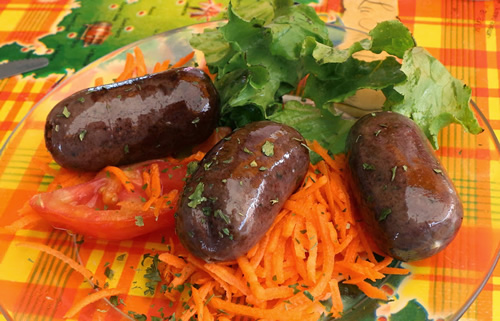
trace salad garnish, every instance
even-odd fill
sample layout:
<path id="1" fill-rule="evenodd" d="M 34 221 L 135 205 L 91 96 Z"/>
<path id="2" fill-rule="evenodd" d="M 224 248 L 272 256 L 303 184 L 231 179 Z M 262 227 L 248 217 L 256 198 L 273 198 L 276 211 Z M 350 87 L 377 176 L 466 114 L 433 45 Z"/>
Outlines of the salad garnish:
<path id="1" fill-rule="evenodd" d="M 311 7 L 306 5 L 293 5 L 292 1 L 268 1 L 233 1 L 228 8 L 228 22 L 220 28 L 206 30 L 191 39 L 191 46 L 203 51 L 209 71 L 217 75 L 214 82 L 221 95 L 222 103 L 222 124 L 233 127 L 240 127 L 252 121 L 268 119 L 287 124 L 297 129 L 307 140 L 317 140 L 333 154 L 343 152 L 347 133 L 354 121 L 343 117 L 332 108 L 332 103 L 341 102 L 363 88 L 381 90 L 386 98 L 383 109 L 390 110 L 406 115 L 415 121 L 424 132 L 434 148 L 438 148 L 437 134 L 442 128 L 454 123 L 460 124 L 468 133 L 477 134 L 483 131 L 469 106 L 471 89 L 452 76 L 446 68 L 423 48 L 417 46 L 408 28 L 396 20 L 379 23 L 369 34 L 369 38 L 355 43 L 345 50 L 334 46 L 328 36 L 328 28 Z M 288 101 L 282 106 L 284 95 L 296 90 L 304 78 L 305 82 L 302 98 L 308 98 L 315 102 L 315 108 L 298 101 Z M 382 59 L 368 62 L 355 57 L 361 51 L 390 54 Z"/>

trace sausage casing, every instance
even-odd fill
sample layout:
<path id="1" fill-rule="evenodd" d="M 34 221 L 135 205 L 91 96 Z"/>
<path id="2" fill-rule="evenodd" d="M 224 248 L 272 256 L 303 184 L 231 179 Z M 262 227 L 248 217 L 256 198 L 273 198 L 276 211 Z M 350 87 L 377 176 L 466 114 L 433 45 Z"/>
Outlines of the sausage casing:
<path id="1" fill-rule="evenodd" d="M 347 142 L 349 167 L 352 175 L 354 193 L 360 206 L 361 215 L 366 224 L 368 230 L 382 251 L 400 260 L 407 261 L 423 259 L 437 253 L 450 243 L 458 231 L 463 218 L 463 208 L 454 186 L 422 131 L 411 119 L 397 113 L 383 112 L 366 115 L 358 120 L 351 129 Z"/>
<path id="2" fill-rule="evenodd" d="M 169 70 L 159 73 L 80 91 L 59 102 L 48 115 L 45 128 L 45 138 L 46 146 L 56 162 L 65 167 L 79 170 L 96 171 L 108 165 L 123 165 L 172 155 L 204 141 L 213 131 L 217 123 L 219 115 L 219 97 L 209 77 L 201 70 L 187 67 Z"/>
<path id="3" fill-rule="evenodd" d="M 244 126 L 223 139 L 208 152 L 200 163 L 197 169 L 188 180 L 178 210 L 176 220 L 176 231 L 181 241 L 190 252 L 207 261 L 223 261 L 232 260 L 244 254 L 260 240 L 271 225 L 286 200 L 302 182 L 309 166 L 309 153 L 304 145 L 305 141 L 296 130 L 288 126 L 268 121 L 260 121 Z"/>

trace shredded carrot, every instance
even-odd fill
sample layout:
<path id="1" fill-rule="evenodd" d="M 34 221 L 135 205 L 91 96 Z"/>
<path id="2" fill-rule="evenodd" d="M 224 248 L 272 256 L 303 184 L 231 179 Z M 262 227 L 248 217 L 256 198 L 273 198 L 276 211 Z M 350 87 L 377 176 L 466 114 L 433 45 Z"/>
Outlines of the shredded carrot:
<path id="1" fill-rule="evenodd" d="M 42 251 L 59 259 L 70 266 L 73 269 L 89 280 L 93 279 L 93 274 L 83 266 L 67 256 L 61 252 L 50 247 L 46 245 L 38 243 L 25 242 L 21 242 L 16 244 L 18 246 L 30 248 Z"/>
<path id="2" fill-rule="evenodd" d="M 144 204 L 142 209 L 143 211 L 147 211 L 151 206 L 161 195 L 162 189 L 161 191 L 160 174 L 159 167 L 157 163 L 153 163 L 151 166 L 150 172 L 149 177 L 150 175 L 150 180 L 148 186 L 150 186 L 150 199 Z"/>
<path id="3" fill-rule="evenodd" d="M 127 191 L 132 192 L 134 191 L 133 185 L 129 180 L 129 179 L 124 172 L 124 171 L 117 167 L 113 166 L 106 166 L 102 171 L 111 173 L 116 176 L 116 177 L 121 183 Z"/>
<path id="4" fill-rule="evenodd" d="M 102 86 L 104 84 L 103 77 L 97 77 L 95 80 L 95 84 L 93 84 L 97 87 L 98 86 Z"/>
<path id="5" fill-rule="evenodd" d="M 34 213 L 26 213 L 18 219 L 13 222 L 4 228 L 12 232 L 15 232 L 19 230 L 33 225 L 41 221 L 42 219 L 38 214 Z"/>
<path id="6" fill-rule="evenodd" d="M 191 60 L 194 56 L 195 52 L 193 51 L 191 52 L 177 61 L 172 67 L 172 68 L 176 68 L 180 67 L 184 65 Z"/>
<path id="7" fill-rule="evenodd" d="M 220 299 L 220 298 L 215 297 L 210 301 L 210 305 L 216 309 L 218 309 L 234 314 L 238 315 L 242 315 L 254 318 L 264 319 L 269 320 L 285 320 L 292 321 L 311 320 L 316 320 L 319 318 L 319 314 L 315 314 L 311 316 L 307 317 L 302 313 L 298 313 L 294 311 L 288 310 L 284 310 L 265 309 L 250 307 L 246 305 L 241 304 L 237 304 Z"/>
<path id="8" fill-rule="evenodd" d="M 157 64 L 156 62 L 153 68 L 153 73 L 157 73 L 161 71 L 161 63 L 157 62 Z"/>
<path id="9" fill-rule="evenodd" d="M 141 49 L 138 47 L 134 47 L 134 52 L 136 60 L 136 74 L 138 77 L 143 76 L 147 74 L 147 68 L 145 62 L 144 56 Z"/>
<path id="10" fill-rule="evenodd" d="M 385 267 L 380 270 L 381 273 L 391 275 L 405 275 L 411 272 L 408 269 L 404 268 L 386 267 Z"/>
<path id="11" fill-rule="evenodd" d="M 180 275 L 188 266 L 192 266 L 193 272 L 185 281 L 197 289 L 187 300 L 190 309 L 181 312 L 183 320 L 193 315 L 203 316 L 200 320 L 219 320 L 223 317 L 230 319 L 241 317 L 271 320 L 302 320 L 317 319 L 321 313 L 330 313 L 338 317 L 343 311 L 340 287 L 343 283 L 355 285 L 369 297 L 386 300 L 386 293 L 366 281 L 381 280 L 387 274 L 406 274 L 409 270 L 387 266 L 393 261 L 389 256 L 377 261 L 375 254 L 382 255 L 365 234 L 360 225 L 354 218 L 358 216 L 349 196 L 348 178 L 345 173 L 345 156 L 330 157 L 325 149 L 314 142 L 309 145 L 324 158 L 316 165 L 310 165 L 304 184 L 290 197 L 266 234 L 253 248 L 234 262 L 206 263 L 192 256 L 182 245 L 172 242 L 170 252 L 160 257 L 167 266 L 164 276 L 169 288 L 177 284 L 175 274 Z M 332 309 L 327 312 L 320 302 L 329 296 L 332 300 Z M 170 298 L 186 300 L 183 294 L 172 292 L 165 294 Z"/>
<path id="12" fill-rule="evenodd" d="M 165 71 L 169 69 L 170 69 L 170 60 L 168 59 L 162 62 L 159 72 L 160 71 Z"/>
<path id="13" fill-rule="evenodd" d="M 128 292 L 120 289 L 103 289 L 93 293 L 85 297 L 80 301 L 69 309 L 64 316 L 64 318 L 70 318 L 74 316 L 84 308 L 88 305 L 108 297 L 119 295 L 127 293 Z"/>
<path id="14" fill-rule="evenodd" d="M 367 296 L 371 298 L 383 300 L 387 300 L 387 294 L 382 290 L 370 284 L 365 281 L 362 281 L 356 284 L 360 290 L 364 292 Z"/>
<path id="15" fill-rule="evenodd" d="M 127 53 L 126 58 L 125 66 L 123 72 L 119 75 L 115 81 L 116 82 L 118 82 L 126 80 L 132 77 L 134 73 L 135 68 L 135 64 L 134 57 L 131 53 Z"/>

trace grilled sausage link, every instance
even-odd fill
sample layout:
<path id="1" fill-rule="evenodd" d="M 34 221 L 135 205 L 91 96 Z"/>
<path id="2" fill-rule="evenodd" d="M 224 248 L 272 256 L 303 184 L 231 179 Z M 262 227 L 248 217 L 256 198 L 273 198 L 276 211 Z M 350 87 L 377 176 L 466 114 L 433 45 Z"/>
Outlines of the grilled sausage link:
<path id="1" fill-rule="evenodd" d="M 181 241 L 187 249 L 195 255 L 207 261 L 223 261 L 232 260 L 244 254 L 259 241 L 270 227 L 286 200 L 303 180 L 309 166 L 309 152 L 303 145 L 305 141 L 297 131 L 288 126 L 268 121 L 260 121 L 248 125 L 235 131 L 222 140 L 207 153 L 196 170 L 188 180 L 178 210 L 176 220 L 176 231 Z"/>
<path id="2" fill-rule="evenodd" d="M 463 208 L 458 195 L 451 180 L 437 158 L 428 141 L 418 126 L 410 119 L 398 113 L 381 112 L 367 115 L 357 121 L 350 131 L 347 142 L 349 167 L 352 175 L 354 192 L 361 209 L 361 214 L 372 237 L 383 251 L 395 258 L 404 261 L 419 260 L 435 254 L 443 249 L 451 242 L 460 228 L 463 217 Z"/>
<path id="3" fill-rule="evenodd" d="M 207 139 L 216 126 L 219 115 L 219 97 L 209 77 L 203 71 L 193 68 L 178 68 L 117 83 L 86 89 L 73 94 L 57 104 L 48 115 L 45 128 L 45 138 L 46 146 L 57 163 L 66 168 L 89 171 L 97 171 L 108 165 L 123 165 L 173 155 Z"/>

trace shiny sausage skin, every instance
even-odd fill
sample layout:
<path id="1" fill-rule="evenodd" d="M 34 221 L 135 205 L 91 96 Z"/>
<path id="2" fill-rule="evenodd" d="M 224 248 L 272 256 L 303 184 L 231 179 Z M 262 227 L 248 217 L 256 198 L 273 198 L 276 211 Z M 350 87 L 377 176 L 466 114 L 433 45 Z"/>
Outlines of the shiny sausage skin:
<path id="1" fill-rule="evenodd" d="M 193 254 L 207 261 L 226 261 L 235 259 L 250 250 L 264 235 L 270 227 L 286 200 L 302 182 L 309 166 L 309 153 L 304 144 L 305 140 L 296 130 L 288 126 L 268 121 L 260 121 L 248 125 L 235 131 L 223 139 L 208 152 L 200 163 L 197 169 L 188 180 L 176 215 L 176 231 L 183 245 Z M 273 155 L 269 156 L 269 150 L 263 152 L 263 145 L 273 148 Z"/>
<path id="2" fill-rule="evenodd" d="M 45 128 L 45 138 L 46 146 L 56 162 L 64 167 L 78 170 L 97 171 L 108 165 L 118 166 L 171 155 L 202 142 L 210 136 L 217 123 L 219 115 L 219 97 L 210 79 L 203 71 L 193 68 L 178 68 L 117 83 L 82 90 L 59 102 L 48 115 Z"/>
<path id="3" fill-rule="evenodd" d="M 362 217 L 366 224 L 368 230 L 381 250 L 395 258 L 404 261 L 420 260 L 438 253 L 450 243 L 460 228 L 463 217 L 463 208 L 453 184 L 435 155 L 431 146 L 421 130 L 411 119 L 397 113 L 383 112 L 366 115 L 358 120 L 351 129 L 347 143 L 349 165 L 353 181 L 353 188 L 359 204 Z"/>

